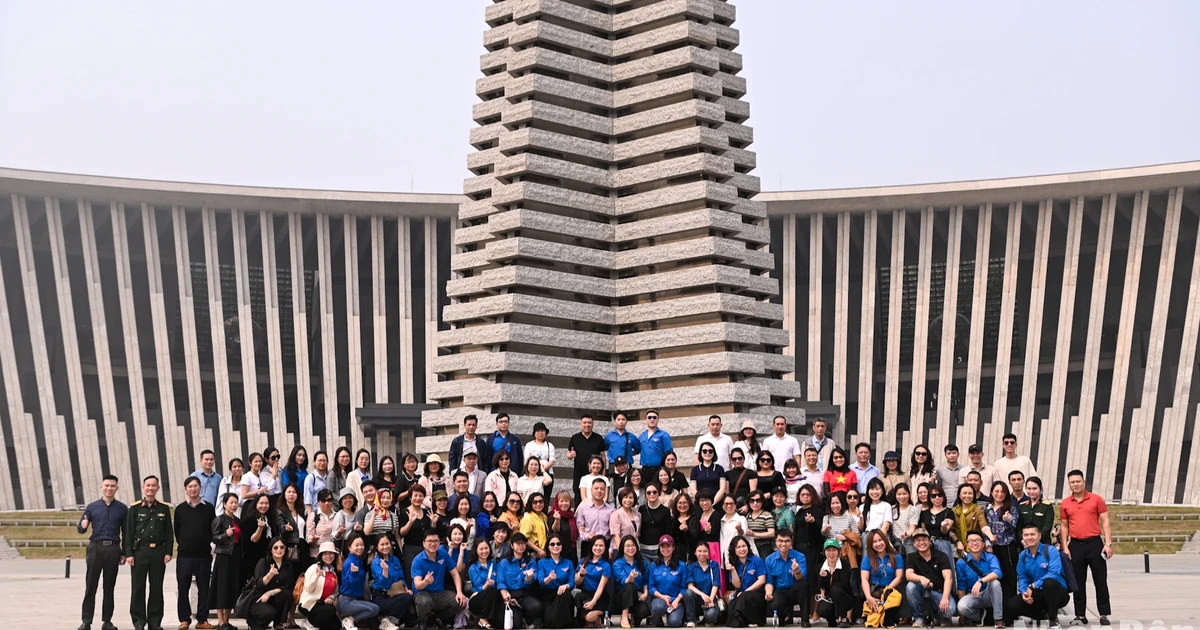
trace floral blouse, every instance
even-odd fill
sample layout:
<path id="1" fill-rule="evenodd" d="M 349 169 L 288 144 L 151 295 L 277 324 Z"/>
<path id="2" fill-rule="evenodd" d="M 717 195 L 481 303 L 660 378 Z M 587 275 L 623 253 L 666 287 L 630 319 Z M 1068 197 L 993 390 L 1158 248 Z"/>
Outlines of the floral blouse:
<path id="1" fill-rule="evenodd" d="M 1013 543 L 1016 538 L 1016 529 L 1019 523 L 1019 514 L 1017 503 L 1013 501 L 1007 514 L 1010 518 L 1006 521 L 1004 517 L 1006 512 L 999 508 L 995 508 L 991 502 L 984 505 L 984 510 L 989 528 L 995 538 L 992 544 L 1001 545 L 1007 545 Z"/>

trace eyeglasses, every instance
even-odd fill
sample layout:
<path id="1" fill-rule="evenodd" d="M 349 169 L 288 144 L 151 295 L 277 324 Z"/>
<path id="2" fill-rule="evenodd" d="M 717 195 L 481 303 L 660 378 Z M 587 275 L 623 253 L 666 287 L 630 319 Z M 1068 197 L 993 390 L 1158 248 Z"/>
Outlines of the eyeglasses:
<path id="1" fill-rule="evenodd" d="M 286 546 L 281 545 L 277 545 L 271 548 L 274 550 L 285 550 Z"/>

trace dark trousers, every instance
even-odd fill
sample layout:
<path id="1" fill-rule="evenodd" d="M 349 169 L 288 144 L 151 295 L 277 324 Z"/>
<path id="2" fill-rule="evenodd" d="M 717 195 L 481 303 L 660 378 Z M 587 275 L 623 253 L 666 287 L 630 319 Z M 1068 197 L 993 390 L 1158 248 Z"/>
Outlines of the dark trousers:
<path id="1" fill-rule="evenodd" d="M 1103 541 L 1100 536 L 1081 539 L 1072 539 L 1068 546 L 1071 556 L 1070 561 L 1073 567 L 1078 588 L 1074 596 L 1075 616 L 1086 616 L 1086 606 L 1087 602 L 1086 583 L 1088 568 L 1091 570 L 1096 593 L 1098 613 L 1103 616 L 1111 615 L 1111 608 L 1107 578 L 1107 561 L 1103 556 Z"/>
<path id="2" fill-rule="evenodd" d="M 208 556 L 202 557 L 181 557 L 176 559 L 176 571 L 178 595 L 177 607 L 180 623 L 190 621 L 191 617 L 190 595 L 190 587 L 193 577 L 196 581 L 198 590 L 197 609 L 195 618 L 197 622 L 207 621 L 209 612 L 209 591 L 211 575 L 212 559 Z"/>
<path id="3" fill-rule="evenodd" d="M 776 589 L 773 594 L 772 599 L 768 604 L 771 612 L 777 612 L 782 621 L 790 622 L 793 616 L 793 610 L 798 605 L 801 609 L 801 618 L 808 619 L 809 598 L 806 580 L 800 579 L 792 586 L 785 589 Z"/>
<path id="4" fill-rule="evenodd" d="M 858 598 L 847 588 L 840 584 L 834 584 L 825 594 L 825 599 L 817 601 L 817 614 L 826 620 L 830 627 L 836 626 L 838 620 L 845 618 L 850 614 L 856 616 L 855 611 Z"/>
<path id="5" fill-rule="evenodd" d="M 289 612 L 293 607 L 292 591 L 286 589 L 264 602 L 255 601 L 251 606 L 247 615 L 246 621 L 250 630 L 266 630 L 270 624 L 275 623 L 277 627 L 281 627 L 285 624 Z"/>
<path id="6" fill-rule="evenodd" d="M 418 592 L 415 597 L 416 616 L 419 623 L 425 623 L 431 614 L 437 617 L 443 617 L 448 612 L 458 613 L 461 609 L 456 602 L 456 592 L 443 590 L 436 592 Z"/>
<path id="7" fill-rule="evenodd" d="M 518 605 L 512 607 L 514 622 L 514 628 L 522 628 L 535 622 L 540 623 L 542 616 L 543 608 L 541 600 L 536 596 L 536 592 L 531 589 L 519 589 L 509 591 L 511 599 L 516 601 Z"/>
<path id="8" fill-rule="evenodd" d="M 385 592 L 379 592 L 373 596 L 372 600 L 380 609 L 379 617 L 393 617 L 401 621 L 405 618 L 412 608 L 414 597 L 411 593 L 405 593 L 393 596 L 387 596 Z"/>
<path id="9" fill-rule="evenodd" d="M 1053 579 L 1048 578 L 1043 581 L 1043 588 L 1033 590 L 1032 603 L 1026 603 L 1020 593 L 1010 598 L 1005 602 L 1003 614 L 1005 624 L 1011 626 L 1017 617 L 1028 617 L 1035 620 L 1055 618 L 1060 608 L 1065 605 L 1070 595 L 1063 586 Z"/>
<path id="10" fill-rule="evenodd" d="M 147 627 L 154 629 L 161 628 L 164 614 L 163 593 L 163 583 L 165 575 L 165 555 L 171 552 L 159 544 L 158 548 L 143 548 L 134 552 L 135 565 L 131 568 L 132 586 L 130 609 L 130 615 L 135 629 Z M 147 581 L 149 585 L 149 597 L 146 593 Z"/>
<path id="11" fill-rule="evenodd" d="M 334 605 L 318 602 L 310 609 L 299 608 L 299 612 L 306 618 L 319 630 L 339 630 L 341 627 L 341 622 L 336 609 Z"/>
<path id="12" fill-rule="evenodd" d="M 103 622 L 110 622 L 114 612 L 114 590 L 118 574 L 120 558 L 122 554 L 121 546 L 117 544 L 105 545 L 93 542 L 88 545 L 86 553 L 86 562 L 85 593 L 82 606 L 82 621 L 91 624 L 95 610 L 95 599 L 101 575 L 104 577 L 104 589 L 101 618 Z"/>

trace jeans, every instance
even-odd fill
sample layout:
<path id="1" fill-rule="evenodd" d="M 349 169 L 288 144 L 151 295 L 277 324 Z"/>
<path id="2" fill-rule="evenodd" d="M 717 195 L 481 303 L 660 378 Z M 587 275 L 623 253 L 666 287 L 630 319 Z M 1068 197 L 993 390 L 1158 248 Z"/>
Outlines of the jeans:
<path id="1" fill-rule="evenodd" d="M 954 562 L 956 555 L 956 546 L 950 539 L 932 539 L 933 548 L 944 553 L 951 562 Z"/>
<path id="2" fill-rule="evenodd" d="M 715 604 L 708 608 L 702 608 L 703 604 L 702 598 L 693 591 L 690 590 L 684 593 L 685 617 L 687 622 L 698 622 L 700 613 L 703 615 L 703 621 L 709 625 L 714 625 L 718 622 L 719 609 Z"/>
<path id="3" fill-rule="evenodd" d="M 177 610 L 180 622 L 190 621 L 191 615 L 190 596 L 190 587 L 193 577 L 197 583 L 198 593 L 196 616 L 196 622 L 207 621 L 209 610 L 209 593 L 212 563 L 212 558 L 208 556 L 201 557 L 181 557 L 176 559 L 176 570 L 178 598 Z"/>
<path id="4" fill-rule="evenodd" d="M 998 582 L 994 582 L 981 592 L 980 596 L 975 596 L 968 591 L 958 602 L 957 606 L 959 614 L 974 622 L 980 621 L 985 609 L 991 608 L 994 618 L 1000 620 L 1004 618 L 1003 611 L 1003 592 Z"/>
<path id="5" fill-rule="evenodd" d="M 344 595 L 337 597 L 336 605 L 339 613 L 344 616 L 348 616 L 353 618 L 355 622 L 368 620 L 377 617 L 379 613 L 379 607 L 375 603 L 365 600 Z"/>
<path id="6" fill-rule="evenodd" d="M 930 596 L 936 609 L 928 611 L 931 615 L 935 614 L 947 619 L 951 618 L 955 613 L 955 600 L 953 595 L 948 595 L 949 601 L 947 612 L 941 613 L 940 604 L 944 596 L 942 591 L 934 588 L 927 588 L 918 583 L 908 582 L 906 589 L 907 599 L 910 605 L 913 618 L 917 619 L 925 617 L 924 605 L 926 593 Z"/>
<path id="7" fill-rule="evenodd" d="M 683 624 L 685 610 L 683 606 L 676 607 L 673 611 L 668 612 L 668 604 L 658 597 L 654 597 L 650 604 L 652 624 L 657 625 L 660 618 L 664 621 L 663 625 L 670 627 L 681 627 Z"/>

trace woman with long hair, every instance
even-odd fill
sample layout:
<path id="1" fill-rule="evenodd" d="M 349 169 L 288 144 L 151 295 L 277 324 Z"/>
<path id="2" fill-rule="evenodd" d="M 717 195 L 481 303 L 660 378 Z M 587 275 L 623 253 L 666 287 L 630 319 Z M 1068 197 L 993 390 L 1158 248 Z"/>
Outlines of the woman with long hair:
<path id="1" fill-rule="evenodd" d="M 783 470 L 786 493 L 788 503 L 794 505 L 798 504 L 798 492 L 805 482 L 805 478 L 800 475 L 800 464 L 793 459 L 789 459 L 783 463 Z"/>
<path id="2" fill-rule="evenodd" d="M 543 628 L 570 628 L 575 618 L 575 600 L 572 593 L 574 579 L 575 567 L 571 560 L 564 555 L 565 540 L 558 534 L 551 534 L 546 543 L 546 556 L 538 561 L 537 580 L 543 606 Z"/>
<path id="3" fill-rule="evenodd" d="M 927 483 L 921 483 L 915 487 L 915 492 L 914 503 L 923 510 L 931 508 L 931 503 L 929 497 L 929 492 L 932 484 Z"/>
<path id="4" fill-rule="evenodd" d="M 687 477 L 677 469 L 678 457 L 676 453 L 672 450 L 664 454 L 663 463 L 663 469 L 667 471 L 670 477 L 670 486 L 673 491 L 678 492 L 687 492 L 689 489 L 689 482 Z"/>
<path id="5" fill-rule="evenodd" d="M 473 545 L 468 570 L 468 575 L 473 590 L 468 603 L 468 610 L 477 620 L 479 627 L 485 629 L 503 626 L 504 606 L 497 583 L 497 565 L 493 557 L 489 541 L 482 537 L 476 539 Z"/>
<path id="6" fill-rule="evenodd" d="M 727 482 L 728 494 L 735 498 L 739 506 L 739 512 L 744 515 L 749 511 L 748 499 L 750 494 L 757 489 L 758 478 L 754 470 L 745 466 L 746 456 L 740 448 L 735 447 L 731 450 L 729 458 L 730 462 L 730 468 L 725 475 Z"/>
<path id="7" fill-rule="evenodd" d="M 636 508 L 636 493 L 630 488 L 626 487 L 621 489 L 618 495 L 619 507 L 609 515 L 609 529 L 612 545 L 616 546 L 621 538 L 628 535 L 637 537 L 642 524 L 642 515 Z"/>
<path id="8" fill-rule="evenodd" d="M 912 537 L 918 526 L 922 509 L 911 502 L 911 494 L 908 484 L 901 482 L 893 489 L 893 496 L 895 503 L 893 510 L 893 526 L 892 533 L 893 543 L 898 549 L 902 549 L 906 555 L 915 551 L 912 541 Z"/>
<path id="9" fill-rule="evenodd" d="M 242 532 L 237 513 L 239 506 L 239 496 L 232 493 L 227 493 L 221 496 L 222 511 L 214 519 L 212 525 L 212 537 L 214 557 L 214 563 L 211 576 L 209 606 L 217 612 L 218 628 L 225 628 L 230 622 L 232 610 L 235 606 L 244 581 L 240 579 L 240 567 Z"/>
<path id="10" fill-rule="evenodd" d="M 844 493 L 857 486 L 857 474 L 849 468 L 849 460 L 844 450 L 839 447 L 834 447 L 831 452 L 828 469 L 825 473 L 823 480 L 823 496 L 828 497 L 835 493 L 840 492 Z"/>
<path id="11" fill-rule="evenodd" d="M 625 487 L 632 489 L 635 494 L 635 505 L 640 506 L 645 504 L 646 500 L 645 492 L 646 488 L 646 484 L 643 479 L 643 473 L 641 468 L 636 467 L 629 471 L 629 482 Z"/>
<path id="12" fill-rule="evenodd" d="M 722 567 L 723 554 L 721 542 L 722 538 L 722 513 L 714 504 L 712 495 L 707 491 L 697 494 L 696 502 L 699 525 L 698 540 L 707 544 L 709 548 L 709 555 L 711 562 L 716 563 L 718 567 Z M 720 571 L 720 595 L 724 595 L 726 586 L 724 572 Z"/>
<path id="13" fill-rule="evenodd" d="M 306 479 L 309 473 L 307 469 L 308 463 L 308 458 L 306 449 L 300 445 L 296 445 L 291 451 L 285 466 L 284 466 L 279 480 L 280 482 L 281 490 L 289 485 L 294 485 L 298 488 L 303 488 Z"/>
<path id="14" fill-rule="evenodd" d="M 402 583 L 399 589 L 393 589 L 393 585 L 404 580 L 403 565 L 401 559 L 395 555 L 395 545 L 389 533 L 378 537 L 375 546 L 375 554 L 370 563 L 372 579 L 372 602 L 379 607 L 379 630 L 398 630 L 400 622 L 413 605 L 414 597 Z"/>
<path id="15" fill-rule="evenodd" d="M 392 493 L 394 499 L 397 492 L 397 487 L 399 483 L 399 478 L 394 459 L 389 455 L 385 455 L 378 460 L 378 468 L 375 475 L 372 479 L 377 491 L 383 488 L 389 489 Z M 408 499 L 407 494 L 404 499 Z"/>
<path id="16" fill-rule="evenodd" d="M 342 630 L 341 622 L 334 604 L 338 590 L 338 551 L 332 542 L 322 543 L 318 551 L 317 561 L 305 572 L 305 583 L 298 602 L 298 613 L 318 630 Z"/>
<path id="17" fill-rule="evenodd" d="M 535 456 L 529 456 L 525 463 L 525 475 L 519 478 L 515 490 L 521 494 L 523 501 L 527 502 L 534 493 L 544 494 L 548 492 L 547 488 L 552 488 L 554 482 L 553 478 L 543 472 L 541 460 Z"/>
<path id="18" fill-rule="evenodd" d="M 574 563 L 578 564 L 578 532 L 575 519 L 575 515 L 571 508 L 573 499 L 571 491 L 563 490 L 555 495 L 552 508 L 549 517 L 549 531 L 553 534 L 557 534 L 563 538 L 565 544 L 564 555 Z"/>
<path id="19" fill-rule="evenodd" d="M 239 581 L 243 584 L 251 578 L 259 560 L 268 555 L 268 543 L 278 533 L 274 528 L 275 521 L 270 496 L 263 495 L 245 506 L 240 524 L 241 536 L 241 548 L 242 554 L 239 573 Z"/>
<path id="20" fill-rule="evenodd" d="M 909 483 L 911 488 L 915 488 L 924 483 L 933 484 L 937 481 L 936 466 L 931 450 L 924 444 L 918 444 L 913 450 L 910 460 L 909 475 Z"/>
<path id="21" fill-rule="evenodd" d="M 713 501 L 714 505 L 720 505 L 720 501 L 727 494 L 728 482 L 725 476 L 725 470 L 720 464 L 716 463 L 716 448 L 710 444 L 706 443 L 701 445 L 699 452 L 700 463 L 691 469 L 690 494 L 699 498 L 701 492 L 707 492 Z"/>
<path id="22" fill-rule="evenodd" d="M 955 514 L 947 505 L 947 499 L 940 484 L 927 485 L 921 484 L 927 488 L 927 495 L 928 507 L 922 509 L 918 525 L 929 533 L 935 549 L 943 552 L 949 558 L 953 559 L 956 555 L 953 540 L 955 529 Z"/>
<path id="23" fill-rule="evenodd" d="M 460 525 L 452 525 L 448 528 L 445 541 L 441 548 L 451 559 L 453 566 L 448 567 L 449 570 L 461 574 L 465 573 L 470 552 L 470 548 L 466 540 L 466 532 Z"/>
<path id="24" fill-rule="evenodd" d="M 299 489 L 292 485 L 287 485 L 276 503 L 274 512 L 275 520 L 275 530 L 278 537 L 284 541 L 288 548 L 288 560 L 297 563 L 297 571 L 301 572 L 306 569 L 309 557 L 306 532 L 307 516 Z"/>
<path id="25" fill-rule="evenodd" d="M 676 550 L 680 558 L 685 562 L 690 562 L 694 557 L 693 553 L 696 543 L 700 541 L 701 528 L 699 515 L 691 498 L 686 494 L 681 493 L 675 498 L 673 503 L 669 504 L 672 509 L 672 520 L 668 531 L 676 543 Z"/>
<path id="26" fill-rule="evenodd" d="M 337 514 L 334 508 L 334 493 L 327 488 L 318 492 L 316 505 L 308 514 L 305 530 L 307 534 L 306 541 L 309 550 L 308 559 L 304 564 L 305 570 L 311 563 L 316 561 L 320 544 L 333 541 L 336 532 L 335 521 Z"/>
<path id="27" fill-rule="evenodd" d="M 686 563 L 682 562 L 676 552 L 674 540 L 670 535 L 664 534 L 659 539 L 659 559 L 651 565 L 649 582 L 652 598 L 650 606 L 651 610 L 651 623 L 656 626 L 681 627 L 684 621 L 684 612 L 683 600 L 688 582 L 687 578 Z"/>
<path id="28" fill-rule="evenodd" d="M 447 538 L 448 530 L 450 526 L 451 516 L 449 512 L 449 498 L 445 490 L 435 490 L 431 501 L 426 501 L 426 503 L 432 503 L 432 508 L 428 510 L 431 526 L 435 530 L 439 537 L 443 543 Z"/>
<path id="29" fill-rule="evenodd" d="M 586 548 L 589 552 L 586 558 L 582 559 L 575 574 L 574 583 L 580 590 L 576 600 L 579 624 L 586 627 L 598 627 L 604 617 L 608 614 L 609 602 L 608 585 L 614 575 L 613 566 L 608 562 L 609 553 L 607 537 L 597 536 L 592 538 Z M 637 542 L 634 538 L 632 543 L 637 549 Z M 620 606 L 620 593 L 618 593 L 618 606 Z M 623 620 L 623 627 L 631 627 L 625 624 Z"/>
<path id="30" fill-rule="evenodd" d="M 885 590 L 891 589 L 903 598 L 905 589 L 900 587 L 905 581 L 905 561 L 891 546 L 885 534 L 879 530 L 871 530 L 867 535 L 864 544 L 865 553 L 861 568 L 861 584 L 866 604 L 872 610 L 877 611 L 881 608 Z M 900 605 L 886 610 L 883 624 L 888 627 L 896 627 L 900 612 Z"/>
<path id="31" fill-rule="evenodd" d="M 951 537 L 954 542 L 959 558 L 965 551 L 966 532 L 977 529 L 983 532 L 989 541 L 994 541 L 995 537 L 988 524 L 986 514 L 981 506 L 976 502 L 977 498 L 975 488 L 969 484 L 964 483 L 958 487 L 957 501 L 953 510 L 955 522 Z"/>
<path id="32" fill-rule="evenodd" d="M 366 540 L 359 532 L 351 535 L 346 547 L 346 553 L 341 570 L 338 596 L 336 600 L 336 609 L 341 616 L 351 618 L 354 623 L 366 621 L 377 617 L 380 611 L 379 606 L 367 599 L 367 583 L 370 569 L 366 560 L 367 549 Z"/>
<path id="33" fill-rule="evenodd" d="M 738 537 L 744 538 L 749 530 L 749 526 L 745 517 L 738 513 L 736 499 L 731 495 L 727 495 L 722 501 L 721 505 L 723 514 L 719 519 L 722 557 L 722 562 L 726 564 L 729 560 L 729 550 L 734 539 Z M 757 548 L 751 544 L 751 552 L 757 556 Z"/>
<path id="34" fill-rule="evenodd" d="M 682 493 L 671 485 L 672 476 L 670 471 L 665 468 L 659 468 L 656 474 L 657 478 L 657 484 L 660 494 L 660 500 L 663 504 L 673 506 L 677 497 Z"/>
<path id="35" fill-rule="evenodd" d="M 648 587 L 649 569 L 641 555 L 640 545 L 634 536 L 626 536 L 620 540 L 618 549 L 622 553 L 612 564 L 612 570 L 615 592 L 614 608 L 622 610 L 621 628 L 630 628 L 640 620 L 650 616 Z"/>
<path id="36" fill-rule="evenodd" d="M 1020 518 L 1017 502 L 1013 499 L 1005 481 L 995 481 L 991 487 L 990 500 L 984 506 L 985 517 L 991 534 L 990 541 L 992 552 L 997 558 L 1002 569 L 1001 582 L 1006 598 L 1015 596 L 1017 587 L 1017 562 L 1022 546 L 1018 533 Z"/>
<path id="37" fill-rule="evenodd" d="M 762 492 L 755 490 L 749 497 L 750 510 L 746 517 L 748 530 L 745 534 L 755 545 L 757 555 L 763 558 L 767 557 L 773 551 L 776 528 L 774 515 L 767 507 L 767 499 Z"/>
<path id="38" fill-rule="evenodd" d="M 546 554 L 546 545 L 548 538 L 549 523 L 545 511 L 545 497 L 539 492 L 535 492 L 530 496 L 526 505 L 526 511 L 520 522 L 520 532 L 526 536 L 529 546 L 539 558 L 544 558 Z"/>
<path id="39" fill-rule="evenodd" d="M 901 469 L 901 461 L 898 454 L 894 451 L 887 451 L 883 461 L 883 468 L 877 478 L 881 481 L 884 487 L 884 499 L 892 503 L 892 493 L 895 487 L 900 483 L 904 483 L 909 481 L 909 476 Z"/>
<path id="40" fill-rule="evenodd" d="M 827 500 L 827 510 L 823 518 L 821 530 L 826 540 L 837 540 L 841 546 L 843 556 L 850 556 L 851 564 L 856 564 L 857 553 L 861 546 L 860 531 L 859 527 L 860 523 L 858 517 L 847 512 L 847 501 L 845 493 L 838 492 L 829 496 Z"/>
<path id="41" fill-rule="evenodd" d="M 232 493 L 240 497 L 246 497 L 246 480 L 244 474 L 244 466 L 241 459 L 235 457 L 228 462 L 229 475 L 223 478 L 219 485 L 218 492 L 218 496 L 224 496 L 225 494 Z"/>
<path id="42" fill-rule="evenodd" d="M 693 627 L 703 615 L 704 622 L 710 626 L 716 625 L 720 610 L 717 602 L 720 598 L 721 569 L 711 557 L 708 544 L 702 541 L 693 546 L 694 561 L 687 566 L 687 590 L 684 595 L 685 619 L 689 627 Z"/>
<path id="43" fill-rule="evenodd" d="M 474 531 L 476 538 L 482 538 L 486 540 L 491 540 L 492 534 L 493 520 L 499 516 L 500 512 L 500 504 L 495 493 L 488 491 L 483 494 L 480 503 L 480 508 L 479 512 L 475 517 L 476 526 Z"/>
<path id="44" fill-rule="evenodd" d="M 368 450 L 360 448 L 355 455 L 354 460 L 354 468 L 346 474 L 346 484 L 355 494 L 360 503 L 362 499 L 361 484 L 372 478 L 371 461 L 371 455 Z"/>
<path id="45" fill-rule="evenodd" d="M 504 508 L 504 512 L 500 515 L 499 520 L 507 524 L 513 533 L 519 531 L 524 509 L 524 504 L 520 494 L 514 490 L 506 495 Z"/>
<path id="46" fill-rule="evenodd" d="M 350 450 L 346 446 L 341 446 L 336 449 L 335 453 L 326 475 L 326 488 L 335 496 L 347 485 L 349 473 L 353 470 L 351 454 Z"/>
<path id="47" fill-rule="evenodd" d="M 438 491 L 449 493 L 453 488 L 449 486 L 449 479 L 446 473 L 445 465 L 437 453 L 431 453 L 427 457 L 423 467 L 423 475 L 419 481 L 427 490 L 426 508 L 433 507 L 432 501 Z"/>
<path id="48" fill-rule="evenodd" d="M 517 604 L 511 606 L 514 619 L 514 628 L 520 628 L 537 623 L 542 618 L 542 605 L 536 594 L 537 557 L 528 547 L 528 541 L 525 535 L 518 532 L 511 537 L 511 548 L 504 558 L 500 561 L 498 571 L 499 577 L 498 584 L 504 604 Z"/>
<path id="49" fill-rule="evenodd" d="M 764 625 L 766 621 L 766 611 L 765 588 L 767 573 L 764 561 L 752 552 L 754 546 L 744 536 L 738 535 L 731 540 L 727 551 L 728 559 L 725 569 L 729 572 L 730 588 L 730 599 L 728 613 L 728 622 L 731 627 L 751 627 Z"/>
<path id="50" fill-rule="evenodd" d="M 816 567 L 822 556 L 822 551 L 826 538 L 823 534 L 824 511 L 819 502 L 817 490 L 810 483 L 804 483 L 797 492 L 797 502 L 793 528 L 792 527 L 794 548 L 806 558 L 806 574 L 810 594 L 816 594 Z M 816 612 L 816 607 L 810 606 L 810 611 Z M 816 615 L 810 615 L 810 620 L 814 619 Z"/>
<path id="51" fill-rule="evenodd" d="M 401 510 L 407 508 L 410 502 L 413 489 L 416 485 L 421 485 L 425 491 L 424 495 L 427 500 L 431 498 L 432 492 L 421 483 L 422 477 L 418 472 L 419 461 L 416 455 L 412 453 L 404 453 L 401 457 L 400 468 L 396 471 L 393 489 L 395 502 Z M 422 505 L 426 509 L 429 505 Z"/>
<path id="52" fill-rule="evenodd" d="M 786 483 L 782 474 L 775 469 L 774 455 L 768 450 L 764 450 L 757 455 L 756 488 L 758 491 L 762 492 L 765 497 L 770 497 L 775 488 L 784 488 L 786 491 Z"/>
<path id="53" fill-rule="evenodd" d="M 290 549 L 279 537 L 270 541 L 269 554 L 258 561 L 253 578 L 253 599 L 246 618 L 250 630 L 266 630 L 272 623 L 277 629 L 287 625 L 289 613 L 294 609 L 293 590 L 296 580 L 295 566 L 286 558 Z"/>
<path id="54" fill-rule="evenodd" d="M 757 431 L 752 420 L 745 420 L 742 425 L 739 434 L 740 439 L 734 443 L 733 448 L 740 448 L 747 459 L 751 461 L 755 461 L 757 456 L 762 450 L 761 446 L 757 438 Z"/>
<path id="55" fill-rule="evenodd" d="M 476 521 L 471 512 L 471 501 L 469 496 L 465 496 L 455 495 L 454 504 L 451 508 L 451 514 L 450 527 L 457 525 L 463 529 L 465 533 L 465 542 L 469 548 L 473 543 L 476 536 Z"/>
<path id="56" fill-rule="evenodd" d="M 592 484 L 597 480 L 604 481 L 606 487 L 605 502 L 610 501 L 613 497 L 612 491 L 613 485 L 613 481 L 605 473 L 605 459 L 600 455 L 592 455 L 588 461 L 588 468 L 589 474 L 583 476 L 578 485 L 578 489 L 585 502 L 591 495 Z"/>
<path id="57" fill-rule="evenodd" d="M 282 475 L 282 464 L 280 451 L 275 446 L 269 446 L 263 450 L 262 455 L 265 463 L 259 474 L 260 480 L 263 486 L 267 488 L 266 494 L 274 500 L 281 493 L 282 489 L 281 479 Z"/>
<path id="58" fill-rule="evenodd" d="M 892 506 L 886 499 L 887 491 L 884 483 L 879 477 L 871 479 L 867 484 L 866 493 L 861 508 L 862 523 L 861 527 L 862 531 L 881 530 L 886 537 L 890 535 L 893 517 Z"/>
<path id="59" fill-rule="evenodd" d="M 485 479 L 484 486 L 486 490 L 492 492 L 498 497 L 507 497 L 517 489 L 518 477 L 516 473 L 510 469 L 512 459 L 508 451 L 502 450 L 493 457 L 493 469 Z M 510 528 L 516 526 L 510 524 Z"/>

